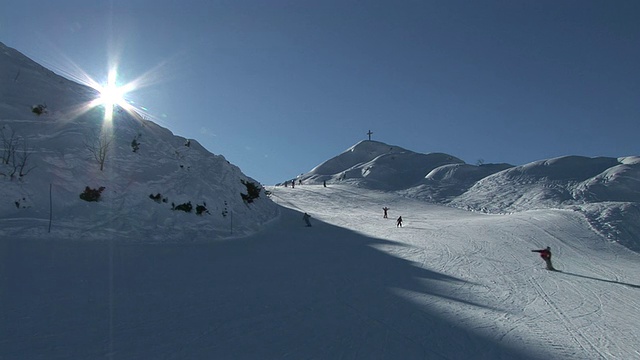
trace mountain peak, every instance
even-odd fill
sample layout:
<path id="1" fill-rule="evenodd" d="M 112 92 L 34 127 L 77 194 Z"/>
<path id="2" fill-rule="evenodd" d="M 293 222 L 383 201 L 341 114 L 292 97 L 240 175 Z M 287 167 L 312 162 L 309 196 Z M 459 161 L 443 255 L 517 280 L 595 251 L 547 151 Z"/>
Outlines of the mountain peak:
<path id="1" fill-rule="evenodd" d="M 396 190 L 414 186 L 421 182 L 430 171 L 442 165 L 464 163 L 462 160 L 447 154 L 438 153 L 424 154 L 414 152 L 395 145 L 390 145 L 382 142 L 370 140 L 364 140 L 357 143 L 339 155 L 324 162 L 314 168 L 309 172 L 300 176 L 300 180 L 306 183 L 331 183 L 344 182 L 377 189 Z"/>

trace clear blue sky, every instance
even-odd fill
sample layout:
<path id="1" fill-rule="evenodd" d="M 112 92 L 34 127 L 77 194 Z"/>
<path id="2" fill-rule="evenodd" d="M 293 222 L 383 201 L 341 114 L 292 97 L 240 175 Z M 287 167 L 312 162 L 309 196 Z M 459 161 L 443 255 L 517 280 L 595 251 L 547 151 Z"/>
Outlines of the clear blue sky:
<path id="1" fill-rule="evenodd" d="M 124 84 L 144 74 L 151 84 L 127 95 L 136 105 L 145 107 L 157 122 L 179 135 L 198 140 L 213 153 L 222 154 L 250 176 L 268 185 L 293 177 L 334 156 L 363 139 L 370 128 L 374 139 L 420 152 L 445 152 L 469 162 L 507 162 L 515 165 L 563 155 L 614 156 L 640 155 L 640 1 L 480 0 L 353 1 L 349 0 L 291 1 L 167 1 L 3 0 L 0 6 L 0 41 L 56 71 L 69 71 L 71 61 L 98 81 L 106 81 L 109 58 L 118 55 L 119 83 Z"/>

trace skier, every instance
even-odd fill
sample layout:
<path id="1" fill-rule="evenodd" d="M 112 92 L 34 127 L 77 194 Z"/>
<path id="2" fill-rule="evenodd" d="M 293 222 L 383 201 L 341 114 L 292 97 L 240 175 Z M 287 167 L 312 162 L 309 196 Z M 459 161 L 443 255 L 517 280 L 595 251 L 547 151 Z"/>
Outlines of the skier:
<path id="1" fill-rule="evenodd" d="M 303 220 L 305 221 L 307 227 L 311 227 L 312 226 L 309 219 L 312 217 L 307 213 L 305 212 L 303 216 Z"/>
<path id="2" fill-rule="evenodd" d="M 397 227 L 402 227 L 402 223 L 403 221 L 401 215 L 397 220 Z"/>
<path id="3" fill-rule="evenodd" d="M 387 212 L 389 209 L 389 208 L 385 206 L 384 208 L 383 206 L 383 209 L 384 213 L 383 218 L 388 218 L 387 213 Z"/>
<path id="4" fill-rule="evenodd" d="M 546 269 L 549 270 L 555 271 L 555 269 L 552 264 L 551 261 L 551 251 L 549 246 L 548 245 L 545 249 L 537 250 L 532 250 L 532 252 L 536 252 L 540 253 L 540 257 L 545 261 L 546 265 Z"/>

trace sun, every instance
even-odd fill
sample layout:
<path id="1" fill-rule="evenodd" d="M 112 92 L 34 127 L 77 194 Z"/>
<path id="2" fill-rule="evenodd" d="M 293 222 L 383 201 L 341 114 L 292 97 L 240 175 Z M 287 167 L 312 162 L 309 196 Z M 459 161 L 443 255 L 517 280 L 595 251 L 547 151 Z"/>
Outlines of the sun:
<path id="1" fill-rule="evenodd" d="M 109 71 L 106 85 L 98 85 L 94 88 L 100 93 L 96 106 L 99 105 L 103 106 L 105 110 L 105 120 L 112 120 L 114 108 L 117 106 L 127 109 L 128 104 L 125 98 L 128 86 L 121 87 L 117 86 L 117 70 L 114 68 Z"/>
<path id="2" fill-rule="evenodd" d="M 62 67 L 55 69 L 64 76 L 93 90 L 88 95 L 92 98 L 85 103 L 71 110 L 70 118 L 75 118 L 95 108 L 102 108 L 104 119 L 104 126 L 110 126 L 114 119 L 114 113 L 126 113 L 138 117 L 153 117 L 146 108 L 135 105 L 135 101 L 129 101 L 128 95 L 142 88 L 150 86 L 160 81 L 162 77 L 160 71 L 163 66 L 165 66 L 165 61 L 135 79 L 124 84 L 118 75 L 118 62 L 110 59 L 107 74 L 107 78 L 105 82 L 100 82 L 95 80 L 71 60 L 67 59 L 70 62 L 68 67 Z"/>
<path id="3" fill-rule="evenodd" d="M 99 88 L 100 96 L 100 100 L 104 105 L 108 105 L 112 106 L 121 103 L 125 102 L 124 97 L 125 93 L 123 88 L 116 86 L 116 77 L 117 75 L 115 71 L 110 71 L 108 77 L 107 84 Z"/>

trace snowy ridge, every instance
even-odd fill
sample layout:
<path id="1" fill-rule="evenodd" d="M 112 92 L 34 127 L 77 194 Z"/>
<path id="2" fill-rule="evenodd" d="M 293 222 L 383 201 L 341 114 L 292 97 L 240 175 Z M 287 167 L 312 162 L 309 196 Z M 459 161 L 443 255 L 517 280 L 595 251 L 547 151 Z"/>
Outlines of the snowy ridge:
<path id="1" fill-rule="evenodd" d="M 498 214 L 553 208 L 577 210 L 584 214 L 595 230 L 611 240 L 619 242 L 633 250 L 640 251 L 640 240 L 637 236 L 640 232 L 640 158 L 636 156 L 615 158 L 603 157 L 564 156 L 517 166 L 506 164 L 489 164 L 471 165 L 447 154 L 421 154 L 377 141 L 362 141 L 339 155 L 322 163 L 296 179 L 304 184 L 347 184 L 372 189 L 396 192 L 402 195 L 470 210 Z"/>
<path id="2" fill-rule="evenodd" d="M 422 154 L 407 150 L 397 146 L 391 146 L 380 142 L 368 140 L 359 142 L 341 154 L 320 164 L 309 172 L 300 176 L 299 179 L 306 183 L 319 184 L 326 182 L 333 183 L 344 182 L 375 189 L 390 190 L 396 190 L 414 186 L 421 182 L 428 172 L 441 166 L 452 164 L 460 164 L 464 161 L 447 154 L 440 153 Z"/>
<path id="3" fill-rule="evenodd" d="M 0 81 L 3 85 L 0 95 L 0 126 L 3 135 L 0 147 L 7 150 L 9 142 L 14 145 L 18 157 L 28 153 L 27 174 L 10 176 L 14 169 L 12 164 L 0 164 L 0 223 L 0 235 L 27 236 L 48 232 L 49 218 L 52 217 L 51 233 L 78 239 L 103 238 L 123 234 L 146 241 L 182 241 L 192 238 L 212 238 L 245 235 L 256 231 L 277 216 L 277 207 L 263 194 L 250 204 L 242 200 L 241 193 L 247 193 L 247 188 L 242 182 L 258 183 L 243 174 L 240 169 L 228 162 L 223 156 L 211 154 L 196 141 L 180 137 L 137 114 L 120 109 L 115 112 L 111 126 L 105 122 L 103 107 L 89 108 L 85 106 L 97 97 L 96 91 L 65 79 L 34 63 L 16 51 L 0 44 Z M 103 172 L 90 150 L 104 133 L 113 139 L 106 156 Z M 105 188 L 99 201 L 90 203 L 79 198 L 86 186 L 92 189 Z M 191 202 L 191 213 L 172 209 L 172 202 L 175 206 Z M 31 111 L 33 105 L 46 104 L 46 112 L 38 115 Z M 208 211 L 196 216 L 196 205 L 203 205 Z M 139 149 L 133 152 L 133 140 L 138 143 Z M 160 198 L 155 201 L 149 196 L 158 194 Z"/>

